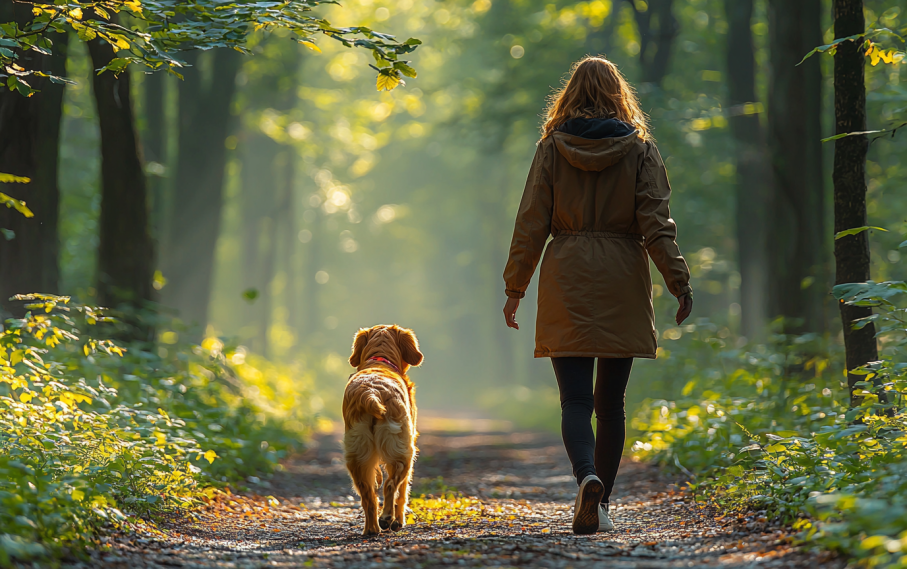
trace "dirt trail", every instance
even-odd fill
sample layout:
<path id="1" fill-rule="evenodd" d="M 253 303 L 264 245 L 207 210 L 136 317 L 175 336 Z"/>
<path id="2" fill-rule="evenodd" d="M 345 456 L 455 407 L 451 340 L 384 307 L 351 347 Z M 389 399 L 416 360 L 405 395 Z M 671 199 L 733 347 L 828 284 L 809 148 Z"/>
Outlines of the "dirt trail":
<path id="1" fill-rule="evenodd" d="M 576 537 L 570 531 L 571 512 L 576 488 L 560 439 L 548 433 L 510 432 L 491 421 L 455 421 L 420 417 L 420 456 L 416 468 L 415 491 L 442 492 L 446 485 L 472 500 L 460 503 L 461 511 L 446 519 L 440 510 L 432 523 L 416 522 L 395 533 L 386 532 L 375 538 L 362 538 L 362 515 L 341 460 L 339 431 L 318 436 L 306 453 L 287 462 L 286 469 L 253 493 L 216 500 L 193 519 L 178 519 L 162 525 L 163 535 L 127 535 L 110 538 L 110 551 L 94 553 L 92 561 L 82 567 L 295 567 L 370 568 L 455 566 L 649 569 L 708 566 L 732 567 L 839 568 L 846 564 L 825 554 L 812 554 L 790 547 L 784 530 L 768 527 L 759 519 L 716 518 L 714 513 L 694 505 L 675 483 L 652 466 L 626 461 L 622 466 L 613 503 L 616 531 Z"/>

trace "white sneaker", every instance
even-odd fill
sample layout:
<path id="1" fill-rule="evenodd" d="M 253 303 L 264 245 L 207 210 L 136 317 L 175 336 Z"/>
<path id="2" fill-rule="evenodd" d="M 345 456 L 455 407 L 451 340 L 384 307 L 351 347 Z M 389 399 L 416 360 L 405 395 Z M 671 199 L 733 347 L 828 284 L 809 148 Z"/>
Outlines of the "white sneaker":
<path id="1" fill-rule="evenodd" d="M 604 503 L 599 505 L 598 519 L 599 521 L 598 531 L 601 532 L 610 531 L 614 529 L 614 525 L 609 513 L 609 503 Z"/>
<path id="2" fill-rule="evenodd" d="M 599 504 L 604 493 L 604 485 L 596 475 L 588 475 L 580 485 L 575 504 L 572 529 L 575 534 L 584 535 L 593 534 L 598 530 L 600 511 Z"/>

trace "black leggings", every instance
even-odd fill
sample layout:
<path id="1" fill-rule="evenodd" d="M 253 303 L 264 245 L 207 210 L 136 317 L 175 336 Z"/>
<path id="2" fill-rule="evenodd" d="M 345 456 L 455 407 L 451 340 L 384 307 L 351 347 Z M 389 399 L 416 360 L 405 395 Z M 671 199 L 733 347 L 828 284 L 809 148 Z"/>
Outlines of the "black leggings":
<path id="1" fill-rule="evenodd" d="M 595 357 L 552 357 L 552 362 L 559 387 L 562 412 L 562 437 L 578 483 L 592 473 L 601 479 L 606 489 L 601 502 L 608 502 L 619 467 L 626 436 L 625 417 L 625 394 L 633 358 L 599 358 L 594 390 L 592 382 Z M 593 409 L 597 419 L 597 436 L 593 435 L 591 420 Z"/>

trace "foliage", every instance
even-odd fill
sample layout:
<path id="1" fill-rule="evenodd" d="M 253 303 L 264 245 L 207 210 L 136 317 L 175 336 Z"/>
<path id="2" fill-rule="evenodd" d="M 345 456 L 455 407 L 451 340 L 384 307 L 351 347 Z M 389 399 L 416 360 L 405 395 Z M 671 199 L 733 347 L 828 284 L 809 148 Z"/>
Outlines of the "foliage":
<path id="1" fill-rule="evenodd" d="M 20 52 L 31 51 L 50 56 L 53 44 L 50 34 L 74 31 L 84 43 L 100 38 L 112 46 L 117 56 L 99 71 L 123 72 L 130 64 L 139 63 L 152 70 L 162 69 L 178 75 L 177 69 L 186 65 L 178 53 L 188 49 L 232 48 L 248 53 L 244 45 L 249 32 L 283 30 L 291 32 L 297 41 L 315 51 L 322 51 L 314 42 L 314 35 L 322 34 L 337 40 L 347 47 L 359 47 L 370 51 L 378 65 L 378 89 L 391 89 L 402 83 L 401 74 L 414 77 L 416 72 L 398 57 L 412 52 L 422 42 L 412 38 L 400 43 L 391 36 L 363 26 L 339 28 L 312 14 L 313 9 L 326 2 L 319 0 L 283 0 L 254 2 L 210 0 L 197 0 L 187 3 L 180 0 L 106 0 L 84 1 L 70 0 L 51 3 L 30 2 L 34 19 L 20 26 L 17 22 L 0 23 L 0 64 L 7 70 L 7 87 L 29 97 L 35 90 L 26 82 L 29 75 L 45 77 L 56 83 L 68 82 L 64 78 L 48 74 L 39 69 L 26 69 L 16 63 Z M 132 28 L 117 19 L 118 15 L 137 23 Z"/>
<path id="2" fill-rule="evenodd" d="M 79 550 L 105 524 L 121 524 L 131 514 L 145 515 L 194 504 L 204 483 L 231 480 L 275 467 L 277 459 L 306 432 L 305 419 L 288 408 L 300 394 L 286 373 L 251 364 L 240 350 L 224 353 L 221 341 L 212 338 L 194 349 L 174 345 L 167 355 L 154 355 L 137 345 L 124 348 L 95 336 L 116 324 L 100 310 L 72 304 L 67 297 L 29 295 L 18 298 L 28 303 L 29 312 L 23 319 L 9 320 L 0 335 L 0 537 L 0 565 L 15 559 L 55 557 L 70 549 Z"/>
<path id="3" fill-rule="evenodd" d="M 693 371 L 679 401 L 650 401 L 635 418 L 633 426 L 645 434 L 632 446 L 636 455 L 676 466 L 694 479 L 692 485 L 700 500 L 710 500 L 723 508 L 761 510 L 803 530 L 803 538 L 859 558 L 868 566 L 907 566 L 907 413 L 903 404 L 907 389 L 907 364 L 903 357 L 905 343 L 903 317 L 905 310 L 893 302 L 907 290 L 904 282 L 868 283 L 836 286 L 835 296 L 848 303 L 879 308 L 882 312 L 855 324 L 859 327 L 871 320 L 879 322 L 883 360 L 868 364 L 856 372 L 866 376 L 854 390 L 860 406 L 851 409 L 846 384 L 831 380 L 825 370 L 843 368 L 839 355 L 832 351 L 833 357 L 806 355 L 829 353 L 811 338 L 775 338 L 776 348 L 749 351 L 721 350 L 714 352 L 704 381 L 702 370 Z"/>
<path id="4" fill-rule="evenodd" d="M 25 202 L 14 198 L 4 193 L 0 192 L 0 206 L 5 205 L 9 208 L 14 209 L 26 217 L 34 217 L 33 212 L 27 207 Z M 31 180 L 26 177 L 22 177 L 4 173 L 0 173 L 0 183 L 27 183 Z M 4 228 L 0 228 L 0 234 L 1 232 L 7 241 L 15 237 L 14 231 Z"/>

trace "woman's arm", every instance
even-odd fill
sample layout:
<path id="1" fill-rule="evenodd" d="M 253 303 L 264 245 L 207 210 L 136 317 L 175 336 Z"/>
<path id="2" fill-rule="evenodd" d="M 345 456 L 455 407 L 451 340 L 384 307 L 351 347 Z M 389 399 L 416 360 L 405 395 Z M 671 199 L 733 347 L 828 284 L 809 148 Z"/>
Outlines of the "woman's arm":
<path id="1" fill-rule="evenodd" d="M 508 326 L 519 329 L 514 319 L 519 299 L 523 298 L 532 276 L 540 258 L 551 229 L 551 223 L 553 203 L 553 191 L 551 182 L 552 144 L 543 141 L 537 148 L 530 170 L 517 215 L 508 261 L 504 270 L 505 292 L 509 298 L 507 306 L 511 308 L 509 314 L 504 310 Z"/>
<path id="2" fill-rule="evenodd" d="M 662 275 L 670 293 L 679 299 L 681 305 L 677 315 L 678 320 L 682 321 L 681 316 L 685 319 L 692 307 L 692 302 L 689 269 L 676 243 L 676 225 L 670 215 L 669 202 L 671 190 L 665 166 L 657 149 L 653 143 L 649 142 L 639 172 L 636 191 L 636 213 L 637 221 L 645 238 L 645 245 L 649 255 Z M 688 298 L 688 308 L 687 301 L 682 298 Z"/>

